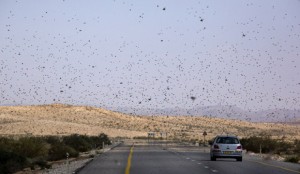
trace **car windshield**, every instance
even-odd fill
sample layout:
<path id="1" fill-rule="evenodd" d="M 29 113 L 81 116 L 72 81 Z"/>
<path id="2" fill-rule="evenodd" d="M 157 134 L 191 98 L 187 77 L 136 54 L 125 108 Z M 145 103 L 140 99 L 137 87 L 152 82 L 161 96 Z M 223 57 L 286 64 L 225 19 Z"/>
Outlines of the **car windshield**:
<path id="1" fill-rule="evenodd" d="M 221 144 L 239 144 L 239 140 L 237 138 L 229 137 L 219 137 L 218 139 L 217 137 L 216 143 Z"/>

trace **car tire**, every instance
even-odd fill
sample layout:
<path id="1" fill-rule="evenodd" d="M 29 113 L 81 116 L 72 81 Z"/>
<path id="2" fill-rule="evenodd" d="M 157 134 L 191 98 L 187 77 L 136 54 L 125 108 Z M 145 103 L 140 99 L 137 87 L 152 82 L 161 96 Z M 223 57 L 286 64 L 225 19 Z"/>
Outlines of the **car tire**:
<path id="1" fill-rule="evenodd" d="M 211 157 L 211 161 L 216 161 L 216 157 L 212 156 Z"/>
<path id="2" fill-rule="evenodd" d="M 235 160 L 239 161 L 242 161 L 242 157 L 239 157 Z"/>

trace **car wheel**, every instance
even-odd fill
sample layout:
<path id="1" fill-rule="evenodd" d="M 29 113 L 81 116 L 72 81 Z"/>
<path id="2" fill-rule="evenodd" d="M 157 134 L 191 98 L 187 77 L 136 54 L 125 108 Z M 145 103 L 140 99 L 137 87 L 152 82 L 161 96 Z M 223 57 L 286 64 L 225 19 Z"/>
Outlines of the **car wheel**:
<path id="1" fill-rule="evenodd" d="M 216 157 L 212 156 L 211 157 L 211 161 L 216 161 Z"/>
<path id="2" fill-rule="evenodd" d="M 239 157 L 235 160 L 239 161 L 242 161 L 242 157 Z"/>

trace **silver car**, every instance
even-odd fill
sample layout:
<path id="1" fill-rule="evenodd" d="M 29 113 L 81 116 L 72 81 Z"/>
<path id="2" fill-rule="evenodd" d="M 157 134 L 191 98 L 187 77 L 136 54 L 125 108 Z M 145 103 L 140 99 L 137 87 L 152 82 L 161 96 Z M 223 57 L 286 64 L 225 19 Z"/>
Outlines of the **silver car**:
<path id="1" fill-rule="evenodd" d="M 242 146 L 239 140 L 236 136 L 222 136 L 224 135 L 215 137 L 213 141 L 211 142 L 210 143 L 211 147 L 210 152 L 211 161 L 216 161 L 216 158 L 234 158 L 238 161 L 242 161 Z"/>

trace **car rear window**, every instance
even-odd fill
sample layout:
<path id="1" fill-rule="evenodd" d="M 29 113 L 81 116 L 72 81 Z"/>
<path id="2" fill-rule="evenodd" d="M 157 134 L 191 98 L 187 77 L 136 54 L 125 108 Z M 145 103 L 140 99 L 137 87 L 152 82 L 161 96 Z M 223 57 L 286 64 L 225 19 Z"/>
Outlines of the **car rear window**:
<path id="1" fill-rule="evenodd" d="M 239 144 L 239 140 L 237 138 L 229 137 L 219 137 L 216 142 L 216 143 L 221 144 Z"/>

